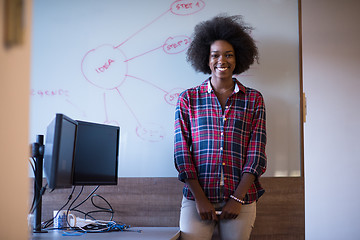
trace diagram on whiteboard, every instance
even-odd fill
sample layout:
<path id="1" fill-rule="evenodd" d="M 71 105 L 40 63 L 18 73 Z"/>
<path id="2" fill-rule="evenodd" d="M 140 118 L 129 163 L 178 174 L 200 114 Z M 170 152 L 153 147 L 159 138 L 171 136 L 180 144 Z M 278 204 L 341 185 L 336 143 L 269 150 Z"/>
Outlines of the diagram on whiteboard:
<path id="1" fill-rule="evenodd" d="M 155 88 L 159 90 L 163 93 L 163 100 L 168 104 L 175 106 L 178 96 L 185 89 L 179 88 L 175 88 L 167 90 L 156 84 L 132 74 L 128 72 L 128 67 L 134 59 L 143 57 L 145 55 L 155 51 L 161 51 L 165 54 L 171 55 L 181 53 L 187 49 L 191 40 L 189 36 L 185 35 L 169 36 L 157 47 L 144 52 L 136 56 L 127 56 L 126 51 L 126 45 L 131 39 L 144 30 L 151 27 L 154 22 L 160 21 L 163 16 L 168 14 L 172 14 L 185 17 L 196 13 L 204 9 L 205 5 L 204 1 L 200 0 L 196 1 L 186 0 L 177 0 L 171 4 L 170 8 L 130 36 L 126 40 L 115 46 L 108 44 L 104 44 L 88 51 L 82 60 L 81 65 L 81 70 L 84 77 L 89 83 L 99 88 L 106 90 L 104 94 L 105 122 L 119 125 L 115 120 L 111 120 L 107 115 L 106 96 L 106 91 L 115 91 L 131 113 L 132 117 L 137 124 L 136 131 L 137 136 L 149 142 L 163 141 L 164 135 L 161 125 L 143 122 L 132 109 L 131 103 L 124 96 L 120 88 L 126 81 L 139 80 L 145 83 L 151 88 Z"/>

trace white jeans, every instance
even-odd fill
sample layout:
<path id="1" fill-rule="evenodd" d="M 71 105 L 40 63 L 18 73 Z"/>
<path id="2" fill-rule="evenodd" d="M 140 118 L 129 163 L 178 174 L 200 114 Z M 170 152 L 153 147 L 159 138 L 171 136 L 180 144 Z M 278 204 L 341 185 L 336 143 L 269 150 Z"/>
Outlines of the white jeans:
<path id="1" fill-rule="evenodd" d="M 189 200 L 183 197 L 181 210 L 180 215 L 180 222 L 181 240 L 211 240 L 216 226 L 217 227 L 222 240 L 248 240 L 250 236 L 255 220 L 256 216 L 256 202 L 242 206 L 241 211 L 239 215 L 236 219 L 226 220 L 221 220 L 217 223 L 211 220 L 201 220 L 196 208 L 196 204 L 195 201 Z"/>

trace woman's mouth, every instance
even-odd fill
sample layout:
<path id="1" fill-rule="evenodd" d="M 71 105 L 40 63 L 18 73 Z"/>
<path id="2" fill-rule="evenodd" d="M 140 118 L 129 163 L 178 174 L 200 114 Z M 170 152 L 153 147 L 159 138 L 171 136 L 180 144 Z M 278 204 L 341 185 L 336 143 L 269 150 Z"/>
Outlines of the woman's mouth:
<path id="1" fill-rule="evenodd" d="M 223 72 L 227 70 L 229 68 L 225 67 L 217 67 L 217 69 L 218 71 Z"/>

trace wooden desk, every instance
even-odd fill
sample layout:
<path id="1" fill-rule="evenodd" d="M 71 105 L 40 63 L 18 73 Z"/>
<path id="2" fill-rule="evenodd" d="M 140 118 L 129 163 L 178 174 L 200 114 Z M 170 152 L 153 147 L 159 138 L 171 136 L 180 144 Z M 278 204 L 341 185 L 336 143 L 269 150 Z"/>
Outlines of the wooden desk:
<path id="1" fill-rule="evenodd" d="M 54 230 L 47 233 L 33 233 L 30 238 L 32 240 L 93 240 L 105 239 L 110 240 L 122 240 L 120 239 L 129 240 L 177 240 L 179 236 L 179 227 L 135 227 L 129 229 L 133 231 L 115 232 L 88 233 L 78 236 L 63 236 L 63 231 L 59 230 Z M 141 230 L 141 233 L 136 231 Z"/>

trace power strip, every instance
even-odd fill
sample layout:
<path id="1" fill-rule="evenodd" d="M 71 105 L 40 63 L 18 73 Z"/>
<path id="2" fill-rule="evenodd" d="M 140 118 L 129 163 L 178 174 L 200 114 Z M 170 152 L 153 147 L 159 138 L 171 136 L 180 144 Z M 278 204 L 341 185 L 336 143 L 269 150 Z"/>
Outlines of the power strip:
<path id="1" fill-rule="evenodd" d="M 85 219 L 79 217 L 73 216 L 73 217 L 69 219 L 69 225 L 72 227 L 83 227 L 89 224 L 96 224 L 97 222 L 95 220 Z"/>

